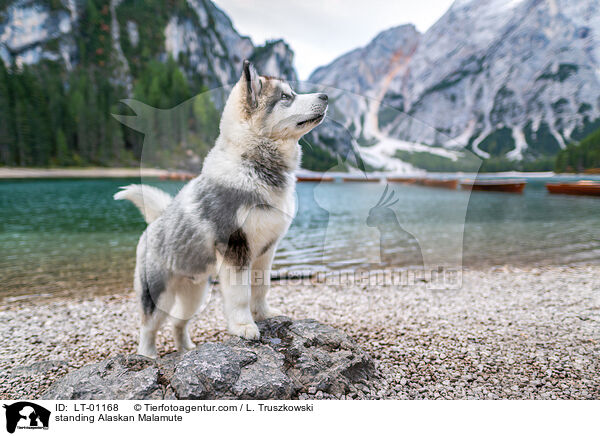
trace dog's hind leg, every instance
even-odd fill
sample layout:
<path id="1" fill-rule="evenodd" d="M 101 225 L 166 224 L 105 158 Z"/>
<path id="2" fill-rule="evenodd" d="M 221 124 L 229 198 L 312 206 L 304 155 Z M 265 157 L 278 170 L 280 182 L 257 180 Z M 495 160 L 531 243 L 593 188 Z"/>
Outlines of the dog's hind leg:
<path id="1" fill-rule="evenodd" d="M 255 260 L 252 265 L 251 282 L 251 309 L 254 321 L 259 321 L 280 315 L 280 311 L 269 306 L 266 299 L 270 286 L 270 282 L 271 266 L 275 250 L 275 247 L 271 247 L 270 249 Z"/>
<path id="2" fill-rule="evenodd" d="M 167 276 L 158 269 L 153 270 L 148 268 L 147 263 L 144 263 L 140 268 L 139 261 L 135 273 L 134 286 L 139 295 L 142 314 L 142 323 L 140 329 L 140 334 L 138 350 L 138 354 L 152 358 L 156 358 L 158 354 L 156 348 L 155 340 L 157 331 L 165 320 L 173 305 L 173 296 L 168 290 L 168 281 Z"/>
<path id="3" fill-rule="evenodd" d="M 169 284 L 174 288 L 175 302 L 173 309 L 170 315 L 173 323 L 176 346 L 178 351 L 188 351 L 195 348 L 195 345 L 191 339 L 189 334 L 188 325 L 189 321 L 198 310 L 205 307 L 208 302 L 210 291 L 208 285 L 208 273 L 193 279 L 186 277 L 179 277 Z"/>

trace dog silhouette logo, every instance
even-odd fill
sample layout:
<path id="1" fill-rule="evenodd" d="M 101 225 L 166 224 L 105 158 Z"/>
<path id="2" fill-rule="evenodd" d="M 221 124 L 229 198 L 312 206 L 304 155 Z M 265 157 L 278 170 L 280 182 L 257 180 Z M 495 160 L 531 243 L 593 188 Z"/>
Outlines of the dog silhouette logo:
<path id="1" fill-rule="evenodd" d="M 4 405 L 6 417 L 6 428 L 9 433 L 14 433 L 16 429 L 48 429 L 50 416 L 51 412 L 43 407 L 31 402 L 21 401 L 23 402 L 17 402 L 10 405 Z"/>

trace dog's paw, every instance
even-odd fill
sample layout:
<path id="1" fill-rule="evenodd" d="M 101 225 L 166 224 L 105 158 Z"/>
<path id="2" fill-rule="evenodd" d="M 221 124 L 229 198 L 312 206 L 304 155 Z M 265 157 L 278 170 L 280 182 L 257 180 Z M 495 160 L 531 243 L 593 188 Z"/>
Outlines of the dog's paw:
<path id="1" fill-rule="evenodd" d="M 196 348 L 196 344 L 190 340 L 188 338 L 188 340 L 178 345 L 177 349 L 180 351 L 184 351 L 185 352 L 190 351 Z"/>
<path id="2" fill-rule="evenodd" d="M 252 311 L 254 321 L 260 321 L 271 318 L 283 315 L 283 313 L 279 310 L 268 306 L 263 308 L 257 309 Z"/>
<path id="3" fill-rule="evenodd" d="M 140 347 L 142 346 L 138 347 L 137 354 L 152 359 L 154 359 L 158 358 L 158 354 L 156 348 L 148 347 Z"/>
<path id="4" fill-rule="evenodd" d="M 232 335 L 236 335 L 249 340 L 256 340 L 260 338 L 260 333 L 258 327 L 253 323 L 249 323 L 245 324 L 238 324 L 231 326 L 229 330 Z"/>

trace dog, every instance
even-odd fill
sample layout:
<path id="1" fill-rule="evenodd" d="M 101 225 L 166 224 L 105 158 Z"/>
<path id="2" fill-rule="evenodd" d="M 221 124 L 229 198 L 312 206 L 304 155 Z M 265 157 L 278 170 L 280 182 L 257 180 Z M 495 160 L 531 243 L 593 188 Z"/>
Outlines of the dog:
<path id="1" fill-rule="evenodd" d="M 114 194 L 116 200 L 128 199 L 139 208 L 148 224 L 137 245 L 134 287 L 139 297 L 142 315 L 138 354 L 153 358 L 157 357 L 155 338 L 158 329 L 167 318 L 172 319 L 177 350 L 184 351 L 196 348 L 188 333 L 188 322 L 202 304 L 208 300 L 210 279 L 218 274 L 229 333 L 254 341 L 261 335 L 255 322 L 279 315 L 279 311 L 269 306 L 266 298 L 269 287 L 271 266 L 277 245 L 289 227 L 295 210 L 295 172 L 301 160 L 300 138 L 321 123 L 327 112 L 328 96 L 322 93 L 296 94 L 286 81 L 268 76 L 260 76 L 250 62 L 244 60 L 242 76 L 230 92 L 221 117 L 219 136 L 204 162 L 201 174 L 184 186 L 174 198 L 159 189 L 145 185 L 131 185 Z"/>

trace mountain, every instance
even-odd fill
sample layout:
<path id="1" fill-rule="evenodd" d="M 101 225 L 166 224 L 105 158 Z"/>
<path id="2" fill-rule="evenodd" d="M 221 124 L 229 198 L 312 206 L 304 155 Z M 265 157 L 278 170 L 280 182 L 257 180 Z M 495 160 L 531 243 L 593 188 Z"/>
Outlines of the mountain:
<path id="1" fill-rule="evenodd" d="M 309 87 L 321 85 L 328 86 L 327 92 L 331 102 L 326 121 L 323 126 L 313 132 L 308 139 L 314 147 L 323 146 L 329 150 L 340 154 L 345 158 L 354 149 L 358 149 L 361 145 L 366 147 L 377 141 L 376 118 L 378 103 L 382 99 L 391 79 L 397 76 L 405 74 L 407 66 L 420 42 L 421 35 L 413 25 L 403 25 L 388 30 L 381 33 L 365 47 L 356 49 L 340 57 L 327 66 L 319 68 L 309 76 Z M 375 166 L 384 166 L 385 162 L 367 158 L 369 163 Z M 350 162 L 354 160 L 350 155 Z M 398 161 L 397 165 L 403 166 Z"/>
<path id="2" fill-rule="evenodd" d="M 15 0 L 0 2 L 0 106 L 4 118 L 0 122 L 0 165 L 31 165 L 130 164 L 139 158 L 143 137 L 116 123 L 111 114 L 123 111 L 118 102 L 129 97 L 163 109 L 175 106 L 204 90 L 219 88 L 237 81 L 241 73 L 242 59 L 251 58 L 262 73 L 297 81 L 292 50 L 283 40 L 271 41 L 262 46 L 255 46 L 250 39 L 238 33 L 227 15 L 208 0 Z M 212 92 L 209 100 L 198 99 L 195 115 L 204 111 L 210 114 L 222 104 L 222 93 Z M 206 149 L 206 144 L 186 144 L 182 144 L 190 153 Z"/>
<path id="3" fill-rule="evenodd" d="M 364 48 L 355 50 L 316 70 L 309 78 L 309 82 L 333 87 L 332 111 L 340 124 L 356 139 L 358 149 L 367 162 L 399 171 L 410 170 L 416 156 L 426 153 L 434 158 L 445 157 L 450 164 L 462 156 L 493 161 L 501 160 L 518 165 L 555 155 L 570 142 L 580 139 L 600 125 L 600 4 L 594 0 L 457 0 L 441 18 L 424 34 L 420 35 L 410 26 L 402 26 L 383 32 Z"/>
<path id="4" fill-rule="evenodd" d="M 107 18 L 101 21 L 104 42 L 111 44 L 112 53 L 126 81 L 132 78 L 126 76 L 140 66 L 151 54 L 163 59 L 170 54 L 189 76 L 199 75 L 207 87 L 222 86 L 233 83 L 239 78 L 241 59 L 254 57 L 259 67 L 269 74 L 298 80 L 293 64 L 293 53 L 284 41 L 274 41 L 257 48 L 249 38 L 238 34 L 228 16 L 208 0 L 137 1 L 133 0 L 16 0 L 5 4 L 0 10 L 0 57 L 7 67 L 14 62 L 17 66 L 36 64 L 42 60 L 51 60 L 63 63 L 68 70 L 75 67 L 82 58 L 82 41 L 92 38 L 90 26 L 97 17 L 90 17 L 87 13 L 91 7 L 95 10 L 94 15 Z"/>

